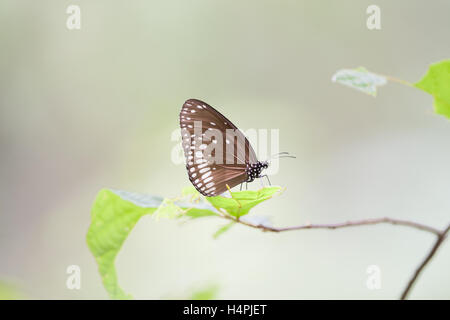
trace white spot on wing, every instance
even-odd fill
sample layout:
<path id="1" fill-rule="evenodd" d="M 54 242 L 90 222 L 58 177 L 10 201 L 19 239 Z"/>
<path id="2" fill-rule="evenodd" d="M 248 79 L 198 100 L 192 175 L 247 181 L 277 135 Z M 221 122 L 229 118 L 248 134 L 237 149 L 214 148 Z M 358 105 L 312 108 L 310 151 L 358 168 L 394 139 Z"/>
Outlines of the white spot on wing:
<path id="1" fill-rule="evenodd" d="M 212 180 L 213 177 L 209 177 L 205 179 L 204 182 L 205 183 L 206 183 Z"/>
<path id="2" fill-rule="evenodd" d="M 202 174 L 202 179 L 204 179 L 210 176 L 211 175 L 211 171 L 208 172 L 203 175 Z"/>

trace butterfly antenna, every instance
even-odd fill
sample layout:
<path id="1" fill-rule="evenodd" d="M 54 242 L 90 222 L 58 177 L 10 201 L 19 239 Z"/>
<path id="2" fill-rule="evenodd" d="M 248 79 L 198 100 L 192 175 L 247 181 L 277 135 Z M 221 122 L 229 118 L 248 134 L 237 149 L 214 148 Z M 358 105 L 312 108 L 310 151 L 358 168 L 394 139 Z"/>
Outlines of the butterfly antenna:
<path id="1" fill-rule="evenodd" d="M 273 158 L 277 156 L 288 154 L 288 152 L 281 152 L 271 155 L 270 159 L 271 158 Z"/>
<path id="2" fill-rule="evenodd" d="M 289 158 L 296 158 L 295 156 L 291 155 L 287 152 L 281 152 L 273 155 L 272 155 L 270 159 Z"/>
<path id="3" fill-rule="evenodd" d="M 283 155 L 288 155 L 288 152 L 281 152 L 274 154 L 270 156 L 269 160 L 278 158 Z"/>
<path id="4" fill-rule="evenodd" d="M 287 155 L 285 156 L 281 156 L 277 158 L 296 158 L 296 156 L 291 155 Z"/>

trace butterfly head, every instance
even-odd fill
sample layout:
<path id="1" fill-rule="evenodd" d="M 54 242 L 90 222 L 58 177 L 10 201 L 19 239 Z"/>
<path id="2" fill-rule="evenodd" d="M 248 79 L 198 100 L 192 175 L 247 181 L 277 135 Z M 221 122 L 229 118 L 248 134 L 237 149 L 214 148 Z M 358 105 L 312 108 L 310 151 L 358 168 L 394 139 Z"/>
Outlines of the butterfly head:
<path id="1" fill-rule="evenodd" d="M 248 163 L 246 164 L 247 182 L 251 182 L 255 180 L 256 178 L 260 178 L 262 170 L 267 169 L 269 165 L 268 161 L 258 161 L 255 163 Z"/>
<path id="2" fill-rule="evenodd" d="M 262 169 L 267 169 L 269 165 L 268 161 L 261 161 L 260 164 Z"/>

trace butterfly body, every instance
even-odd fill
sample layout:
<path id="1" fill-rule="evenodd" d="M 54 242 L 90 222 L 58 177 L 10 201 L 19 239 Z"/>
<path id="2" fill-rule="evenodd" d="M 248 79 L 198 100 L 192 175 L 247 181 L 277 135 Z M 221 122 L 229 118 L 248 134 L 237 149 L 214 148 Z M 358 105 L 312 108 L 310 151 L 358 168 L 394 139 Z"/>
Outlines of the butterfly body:
<path id="1" fill-rule="evenodd" d="M 268 167 L 268 162 L 258 160 L 256 154 L 247 138 L 233 123 L 207 103 L 196 99 L 189 99 L 184 103 L 180 113 L 180 123 L 182 138 L 182 145 L 186 159 L 186 167 L 190 181 L 199 192 L 206 196 L 216 196 L 244 182 L 252 182 L 257 178 L 261 178 L 261 172 Z"/>

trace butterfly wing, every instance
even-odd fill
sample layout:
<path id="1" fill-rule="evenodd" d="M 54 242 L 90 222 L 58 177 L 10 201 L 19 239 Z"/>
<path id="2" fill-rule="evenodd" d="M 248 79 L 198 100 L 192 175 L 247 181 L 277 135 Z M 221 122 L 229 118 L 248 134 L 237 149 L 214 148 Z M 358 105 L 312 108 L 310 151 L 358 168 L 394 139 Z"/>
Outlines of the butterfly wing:
<path id="1" fill-rule="evenodd" d="M 215 196 L 227 191 L 227 185 L 231 188 L 247 180 L 246 167 L 247 162 L 253 163 L 257 161 L 256 155 L 248 140 L 243 134 L 235 125 L 219 112 L 205 102 L 195 99 L 189 99 L 183 105 L 180 115 L 180 125 L 182 132 L 182 145 L 186 159 L 186 166 L 190 180 L 197 190 L 205 196 Z M 208 130 L 214 130 L 219 133 L 223 141 L 219 139 L 212 141 L 222 146 L 221 152 L 216 154 L 214 149 L 211 154 L 206 154 L 206 147 L 205 141 Z M 233 152 L 229 152 L 229 147 L 233 147 Z M 233 161 L 230 164 L 230 156 Z M 208 143 L 213 143 L 209 139 Z M 228 135 L 231 132 L 233 136 Z M 213 158 L 216 160 L 208 160 Z"/>

